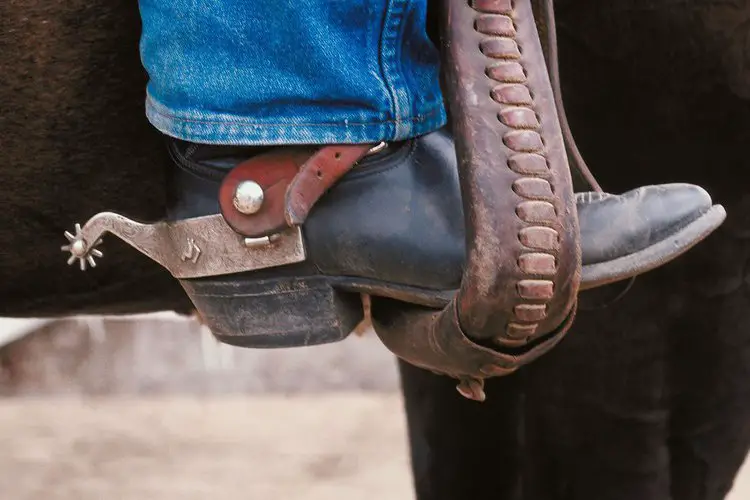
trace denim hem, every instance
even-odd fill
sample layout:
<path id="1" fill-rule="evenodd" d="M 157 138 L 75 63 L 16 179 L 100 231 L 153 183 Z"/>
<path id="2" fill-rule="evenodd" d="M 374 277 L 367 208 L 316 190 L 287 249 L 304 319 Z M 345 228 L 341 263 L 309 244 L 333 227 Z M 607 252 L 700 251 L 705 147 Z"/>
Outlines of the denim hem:
<path id="1" fill-rule="evenodd" d="M 321 123 L 305 117 L 297 117 L 287 123 L 281 123 L 255 118 L 250 118 L 223 113 L 203 113 L 193 116 L 180 116 L 157 102 L 149 95 L 146 100 L 146 115 L 150 123 L 160 132 L 179 139 L 202 144 L 231 145 L 328 144 L 363 143 L 403 140 L 426 134 L 439 129 L 445 125 L 447 120 L 445 109 L 442 102 L 427 108 L 423 112 L 408 119 L 399 120 L 349 121 L 341 123 Z"/>

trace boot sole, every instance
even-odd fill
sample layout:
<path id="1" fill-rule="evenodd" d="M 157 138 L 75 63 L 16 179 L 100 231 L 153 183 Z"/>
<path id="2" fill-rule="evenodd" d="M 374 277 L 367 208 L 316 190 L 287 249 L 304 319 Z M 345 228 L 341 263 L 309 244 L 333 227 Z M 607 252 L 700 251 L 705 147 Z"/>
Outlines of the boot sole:
<path id="1" fill-rule="evenodd" d="M 337 342 L 347 337 L 364 318 L 361 294 L 391 298 L 432 308 L 439 308 L 449 303 L 456 290 L 432 290 L 357 278 L 320 276 L 299 277 L 258 280 L 231 281 L 219 279 L 179 280 L 199 313 L 203 322 L 221 342 L 241 347 L 264 348 L 276 348 L 318 345 Z"/>
<path id="2" fill-rule="evenodd" d="M 385 297 L 432 308 L 442 308 L 451 300 L 456 290 L 433 290 L 355 277 L 305 276 L 259 280 L 231 281 L 219 279 L 181 280 L 181 284 L 200 313 L 203 320 L 219 341 L 236 346 L 256 348 L 277 348 L 318 345 L 341 341 L 347 337 L 364 318 L 361 294 Z M 704 239 L 723 223 L 727 214 L 721 205 L 715 205 L 685 227 L 662 241 L 636 253 L 604 263 L 582 266 L 581 291 L 624 280 L 647 272 L 675 259 Z"/>

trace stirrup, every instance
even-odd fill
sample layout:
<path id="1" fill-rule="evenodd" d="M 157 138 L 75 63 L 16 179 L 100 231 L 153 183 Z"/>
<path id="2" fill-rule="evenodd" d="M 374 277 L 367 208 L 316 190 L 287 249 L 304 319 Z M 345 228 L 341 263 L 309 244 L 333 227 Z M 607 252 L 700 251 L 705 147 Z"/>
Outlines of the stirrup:
<path id="1" fill-rule="evenodd" d="M 391 351 L 412 364 L 462 380 L 459 389 L 465 396 L 482 401 L 484 378 L 509 374 L 546 353 L 561 341 L 574 322 L 582 269 L 579 226 L 567 148 L 576 150 L 562 108 L 556 66 L 551 64 L 549 75 L 530 0 L 475 0 L 471 3 L 444 0 L 442 27 L 447 41 L 444 69 L 447 82 L 466 225 L 467 260 L 460 288 L 441 311 L 372 297 L 372 321 L 378 336 Z M 222 181 L 219 196 L 220 214 L 145 225 L 108 211 L 97 215 L 70 234 L 63 250 L 70 253 L 69 264 L 94 265 L 101 252 L 97 247 L 104 232 L 111 232 L 167 269 L 181 283 L 211 330 L 232 330 L 243 318 L 230 318 L 233 324 L 220 323 L 233 315 L 204 299 L 214 291 L 197 290 L 189 281 L 304 263 L 308 258 L 302 231 L 307 216 L 317 201 L 366 154 L 379 146 L 369 144 L 280 150 L 268 154 L 276 160 L 271 170 L 250 160 L 236 166 Z M 294 297 L 274 307 L 278 318 L 294 313 L 300 321 L 296 333 L 305 338 L 305 330 L 318 328 L 303 316 L 322 300 L 333 314 L 316 321 L 329 321 L 330 342 L 345 336 L 360 319 L 350 317 L 354 308 L 332 290 L 300 284 L 292 292 L 305 300 L 305 307 L 294 311 Z M 239 290 L 219 283 L 222 298 L 238 292 L 243 299 L 284 295 L 288 290 L 268 289 Z M 575 163 L 596 191 L 600 188 L 580 157 L 573 152 Z M 551 16 L 551 0 L 547 0 L 547 15 Z"/>
<path id="2" fill-rule="evenodd" d="M 580 236 L 572 180 L 555 97 L 530 0 L 474 0 L 467 2 L 443 0 L 441 25 L 446 42 L 444 68 L 451 106 L 467 224 L 467 264 L 461 287 L 454 300 L 440 312 L 431 311 L 372 299 L 372 317 L 375 330 L 389 350 L 414 365 L 461 380 L 457 390 L 467 398 L 484 401 L 483 380 L 488 377 L 506 375 L 539 358 L 564 339 L 575 318 L 581 274 Z"/>
<path id="3" fill-rule="evenodd" d="M 554 339 L 545 339 L 545 347 L 557 342 L 572 322 L 580 280 L 581 260 L 575 198 L 562 134 L 554 105 L 555 100 L 529 0 L 518 0 L 514 8 L 510 0 L 476 0 L 474 9 L 465 2 L 447 2 L 449 46 L 446 66 L 454 126 L 467 225 L 468 262 L 461 289 L 446 311 L 455 311 L 472 339 L 492 340 L 501 348 L 527 346 L 555 331 Z M 222 214 L 174 222 L 140 224 L 115 213 L 103 213 L 94 217 L 72 235 L 68 232 L 70 259 L 85 268 L 99 254 L 96 245 L 104 232 L 111 232 L 166 268 L 179 280 L 251 271 L 302 262 L 306 257 L 300 227 L 316 200 L 374 146 L 368 145 L 325 147 L 300 154 L 280 152 L 279 168 L 260 171 L 241 165 L 233 169 L 223 181 L 219 196 Z"/>

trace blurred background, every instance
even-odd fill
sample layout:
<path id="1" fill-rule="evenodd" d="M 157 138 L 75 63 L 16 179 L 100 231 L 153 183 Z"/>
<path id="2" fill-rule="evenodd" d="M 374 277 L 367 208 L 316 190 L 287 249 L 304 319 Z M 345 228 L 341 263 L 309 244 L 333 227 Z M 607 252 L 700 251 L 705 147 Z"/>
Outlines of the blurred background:
<path id="1" fill-rule="evenodd" d="M 264 351 L 234 348 L 218 343 L 198 322 L 169 314 L 121 318 L 82 317 L 56 321 L 0 320 L 0 497 L 4 500 L 98 500 L 106 498 L 149 500 L 221 498 L 225 500 L 257 498 L 334 499 L 413 499 L 403 412 L 395 361 L 372 332 L 334 345 L 299 349 Z"/>
<path id="2" fill-rule="evenodd" d="M 0 320 L 0 498 L 11 500 L 99 500 L 103 498 L 158 500 L 280 498 L 319 500 L 368 499 L 413 500 L 404 416 L 395 361 L 372 332 L 350 336 L 346 341 L 328 346 L 270 351 L 240 349 L 220 344 L 196 321 L 170 314 L 129 317 L 80 317 L 62 320 Z M 750 467 L 746 466 L 729 500 L 750 500 Z"/>

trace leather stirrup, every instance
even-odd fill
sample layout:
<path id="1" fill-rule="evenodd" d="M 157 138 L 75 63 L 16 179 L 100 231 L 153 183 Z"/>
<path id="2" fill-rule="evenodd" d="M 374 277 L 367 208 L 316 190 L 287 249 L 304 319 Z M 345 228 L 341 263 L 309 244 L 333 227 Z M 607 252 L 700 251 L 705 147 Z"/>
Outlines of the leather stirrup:
<path id="1" fill-rule="evenodd" d="M 573 323 L 580 280 L 581 258 L 578 223 L 572 181 L 550 79 L 531 6 L 531 0 L 476 0 L 472 2 L 444 0 L 442 23 L 444 38 L 444 71 L 457 153 L 466 227 L 467 264 L 459 292 L 446 308 L 438 312 L 400 305 L 374 298 L 372 311 L 374 328 L 389 349 L 412 364 L 461 379 L 460 392 L 471 399 L 483 400 L 482 381 L 487 376 L 507 374 L 539 357 L 559 342 Z"/>

